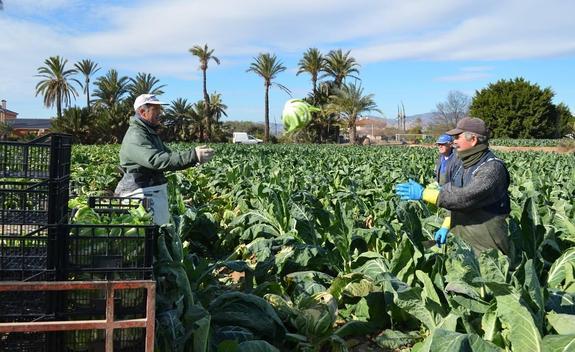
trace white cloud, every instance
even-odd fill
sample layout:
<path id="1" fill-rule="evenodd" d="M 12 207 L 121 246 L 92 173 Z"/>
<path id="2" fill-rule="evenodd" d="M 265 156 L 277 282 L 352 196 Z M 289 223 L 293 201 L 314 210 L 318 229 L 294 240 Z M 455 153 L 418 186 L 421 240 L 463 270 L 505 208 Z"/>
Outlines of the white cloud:
<path id="1" fill-rule="evenodd" d="M 20 14 L 41 14 L 47 11 L 51 11 L 68 8 L 76 4 L 79 0 L 3 0 L 4 6 L 4 10 Z"/>
<path id="2" fill-rule="evenodd" d="M 325 51 L 334 48 L 350 49 L 360 64 L 404 59 L 444 61 L 484 60 L 488 61 L 575 55 L 575 23 L 572 19 L 575 8 L 575 2 L 563 0 L 486 0 L 482 1 L 464 0 L 429 1 L 423 0 L 358 0 L 354 2 L 326 0 L 280 0 L 272 1 L 250 0 L 222 0 L 200 1 L 178 0 L 151 1 L 25 0 L 5 0 L 5 10 L 0 13 L 0 55 L 3 59 L 0 68 L 0 93 L 33 95 L 36 70 L 48 56 L 60 55 L 72 61 L 89 58 L 131 74 L 139 71 L 189 80 L 198 79 L 197 62 L 187 51 L 192 45 L 207 43 L 222 61 L 222 65 L 236 65 L 246 67 L 251 58 L 264 51 L 274 52 L 281 58 L 289 54 L 298 54 L 313 46 Z M 445 82 L 488 78 L 488 70 L 462 71 L 439 79 Z"/>
<path id="3" fill-rule="evenodd" d="M 71 16 L 86 16 L 69 20 L 86 21 L 100 20 L 99 31 L 91 32 L 84 30 L 71 35 L 72 27 L 68 24 L 57 32 L 52 28 L 47 30 L 60 37 L 56 42 L 65 43 L 66 48 L 81 55 L 95 57 L 112 57 L 117 59 L 144 56 L 184 54 L 194 44 L 207 43 L 218 50 L 219 55 L 255 55 L 260 51 L 300 52 L 311 46 L 317 46 L 326 50 L 347 44 L 361 63 L 400 59 L 462 60 L 467 59 L 485 60 L 551 56 L 575 52 L 575 25 L 569 15 L 575 8 L 575 3 L 558 0 L 544 1 L 485 1 L 479 4 L 470 0 L 434 2 L 424 1 L 375 1 L 363 0 L 352 3 L 323 0 L 312 2 L 301 0 L 263 2 L 258 0 L 217 0 L 206 2 L 191 2 L 186 0 L 159 1 L 144 1 L 123 7 L 104 3 L 100 6 L 92 4 L 92 11 L 72 11 Z M 88 7 L 78 5 L 79 0 L 20 0 L 18 7 L 30 8 L 32 3 L 38 3 L 37 9 L 49 6 L 63 10 L 65 6 Z M 22 29 L 37 33 L 37 23 L 22 23 Z M 18 44 L 38 44 L 28 36 Z"/>
<path id="4" fill-rule="evenodd" d="M 454 74 L 454 75 L 438 77 L 436 81 L 447 82 L 455 82 L 474 81 L 486 79 L 487 79 L 493 76 L 492 75 L 487 73 L 477 72 L 462 72 L 464 73 Z"/>
<path id="5" fill-rule="evenodd" d="M 524 58 L 536 58 L 571 54 L 575 53 L 575 24 L 567 14 L 575 11 L 575 3 L 557 0 L 545 3 L 541 1 L 527 1 L 523 2 L 513 1 L 500 2 L 490 8 L 488 2 L 481 2 L 486 5 L 481 12 L 473 13 L 473 7 L 466 8 L 470 13 L 459 13 L 459 21 L 451 21 L 452 25 L 433 31 L 427 31 L 422 35 L 406 32 L 402 40 L 384 40 L 380 43 L 364 47 L 355 52 L 358 58 L 371 62 L 378 61 L 404 59 L 461 60 L 500 60 Z M 444 18 L 445 23 L 450 23 L 449 18 Z"/>
<path id="6" fill-rule="evenodd" d="M 493 73 L 490 73 L 494 68 L 490 66 L 473 66 L 469 67 L 464 67 L 460 68 L 458 73 L 451 75 L 444 76 L 438 77 L 434 80 L 441 82 L 465 82 L 483 80 L 493 77 Z"/>

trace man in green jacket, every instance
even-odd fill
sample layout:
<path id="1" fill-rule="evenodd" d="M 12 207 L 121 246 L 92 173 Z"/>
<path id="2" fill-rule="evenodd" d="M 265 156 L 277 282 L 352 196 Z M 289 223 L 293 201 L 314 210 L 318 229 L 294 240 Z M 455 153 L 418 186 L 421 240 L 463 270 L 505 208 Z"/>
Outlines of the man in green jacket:
<path id="1" fill-rule="evenodd" d="M 424 189 L 418 182 L 412 181 L 396 185 L 396 194 L 400 196 L 402 200 L 423 200 L 451 211 L 451 217 L 447 219 L 435 235 L 435 239 L 438 245 L 444 244 L 449 231 L 459 236 L 472 247 L 476 254 L 487 249 L 494 248 L 509 256 L 510 244 L 506 219 L 510 212 L 510 200 L 508 192 L 510 177 L 507 169 L 503 161 L 495 156 L 488 148 L 488 131 L 482 119 L 466 117 L 458 122 L 456 128 L 446 133 L 454 137 L 454 143 L 460 160 L 460 164 L 451 176 L 451 180 L 439 189 Z"/>
<path id="2" fill-rule="evenodd" d="M 160 126 L 161 105 L 166 105 L 153 94 L 142 94 L 136 98 L 134 105 L 135 115 L 130 120 L 130 125 L 123 139 L 120 151 L 120 165 L 125 174 L 116 187 L 115 194 L 123 197 L 150 198 L 150 203 L 155 224 L 169 223 L 169 213 L 167 189 L 167 181 L 164 175 L 164 171 L 172 171 L 185 169 L 198 164 L 206 163 L 213 157 L 213 150 L 205 147 L 198 147 L 190 150 L 174 152 L 164 145 L 156 131 Z"/>

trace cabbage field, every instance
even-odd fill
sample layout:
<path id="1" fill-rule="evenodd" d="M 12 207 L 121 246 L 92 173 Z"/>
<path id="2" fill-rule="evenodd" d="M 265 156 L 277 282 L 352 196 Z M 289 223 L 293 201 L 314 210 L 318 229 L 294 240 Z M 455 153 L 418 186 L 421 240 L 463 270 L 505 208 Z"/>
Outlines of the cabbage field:
<path id="1" fill-rule="evenodd" d="M 162 228 L 157 247 L 154 274 L 158 283 L 156 351 L 575 351 L 575 159 L 572 154 L 548 154 L 540 152 L 497 152 L 506 162 L 511 175 L 512 212 L 509 221 L 514 253 L 509 258 L 491 250 L 476 258 L 467 246 L 452 235 L 440 250 L 430 240 L 442 221 L 443 211 L 420 202 L 402 202 L 394 195 L 393 185 L 411 178 L 425 184 L 432 182 L 436 150 L 428 148 L 288 145 L 251 145 L 213 145 L 215 156 L 209 164 L 169 174 L 169 194 L 174 227 Z M 79 197 L 108 194 L 118 182 L 118 146 L 74 146 L 72 169 L 73 188 Z M 172 149 L 194 147 L 180 144 Z"/>

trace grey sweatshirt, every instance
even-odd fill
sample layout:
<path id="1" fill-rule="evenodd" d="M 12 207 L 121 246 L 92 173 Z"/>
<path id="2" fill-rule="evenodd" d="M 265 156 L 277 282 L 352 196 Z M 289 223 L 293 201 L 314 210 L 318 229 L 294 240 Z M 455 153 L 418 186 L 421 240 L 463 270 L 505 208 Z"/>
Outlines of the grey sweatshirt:
<path id="1" fill-rule="evenodd" d="M 499 250 L 505 254 L 509 254 L 510 244 L 506 219 L 508 214 L 495 214 L 483 208 L 501 199 L 501 195 L 507 193 L 507 173 L 504 163 L 492 159 L 480 166 L 468 184 L 463 187 L 457 187 L 450 183 L 443 185 L 438 198 L 438 206 L 442 207 L 451 211 L 451 232 L 460 237 L 471 246 L 477 255 L 482 251 L 494 248 Z M 470 170 L 463 170 L 464 173 Z"/>

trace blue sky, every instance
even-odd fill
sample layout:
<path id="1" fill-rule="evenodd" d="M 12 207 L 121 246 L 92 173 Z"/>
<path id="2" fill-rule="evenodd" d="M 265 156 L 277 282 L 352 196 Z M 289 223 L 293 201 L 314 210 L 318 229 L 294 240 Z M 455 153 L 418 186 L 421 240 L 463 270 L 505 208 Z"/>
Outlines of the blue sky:
<path id="1" fill-rule="evenodd" d="M 302 0 L 215 0 L 207 1 L 185 0 L 115 0 L 3 0 L 4 8 L 0 13 L 0 99 L 7 99 L 8 109 L 18 112 L 20 118 L 47 118 L 55 115 L 55 108 L 44 108 L 41 96 L 35 97 L 36 71 L 49 56 L 60 55 L 68 60 L 70 67 L 78 60 L 89 58 L 102 67 L 97 76 L 115 67 L 121 75 L 133 77 L 139 72 L 151 73 L 166 85 L 162 99 L 168 101 L 181 97 L 193 102 L 202 98 L 201 75 L 197 59 L 187 51 L 193 46 L 207 43 L 221 61 L 221 65 L 210 62 L 208 73 L 208 90 L 220 92 L 228 108 L 228 120 L 263 121 L 264 87 L 261 78 L 245 70 L 261 51 L 275 53 L 288 69 L 277 76 L 277 81 L 290 89 L 295 97 L 303 97 L 312 89 L 308 74 L 296 75 L 298 62 L 306 48 L 317 47 L 325 54 L 332 49 L 350 50 L 360 65 L 361 83 L 366 93 L 371 93 L 385 117 L 394 118 L 402 101 L 408 115 L 434 111 L 437 103 L 444 101 L 451 90 L 458 90 L 472 97 L 475 92 L 500 79 L 511 79 L 520 76 L 543 87 L 551 87 L 555 94 L 555 103 L 564 102 L 575 112 L 575 0 L 441 0 L 358 0 L 354 1 Z M 290 97 L 280 90 L 272 88 L 270 95 L 270 120 L 279 122 L 283 104 Z M 74 103 L 83 106 L 85 98 L 80 95 Z"/>

